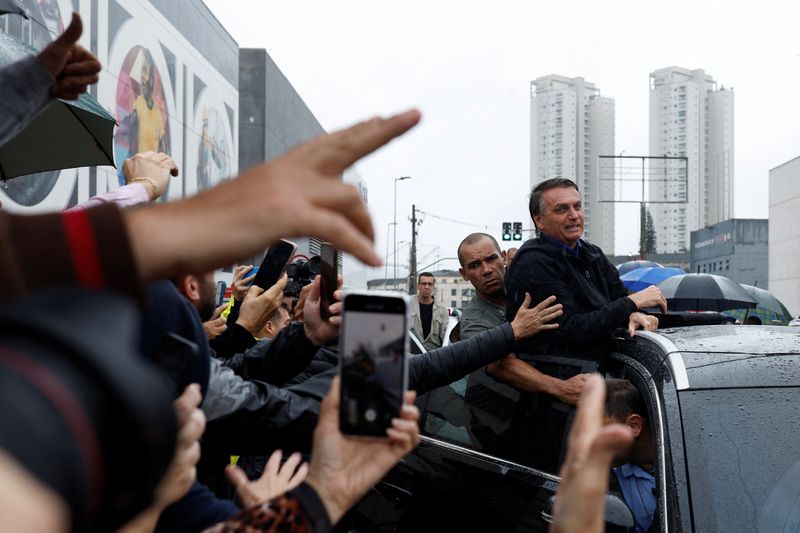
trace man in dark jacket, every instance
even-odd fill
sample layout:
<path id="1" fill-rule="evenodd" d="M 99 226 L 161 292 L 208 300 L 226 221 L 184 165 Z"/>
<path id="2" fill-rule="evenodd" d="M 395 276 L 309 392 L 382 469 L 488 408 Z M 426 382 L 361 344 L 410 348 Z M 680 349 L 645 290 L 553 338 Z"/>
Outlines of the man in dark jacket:
<path id="1" fill-rule="evenodd" d="M 584 215 L 581 196 L 575 183 L 568 179 L 556 178 L 539 183 L 532 191 L 529 209 L 539 237 L 528 241 L 521 247 L 506 273 L 507 307 L 507 319 L 512 321 L 528 291 L 535 303 L 553 295 L 563 307 L 563 314 L 557 321 L 559 328 L 541 333 L 522 342 L 519 351 L 526 353 L 550 354 L 603 353 L 614 329 L 627 327 L 631 337 L 638 327 L 653 331 L 658 325 L 657 319 L 639 312 L 642 308 L 659 307 L 666 312 L 666 302 L 660 290 L 654 286 L 628 296 L 616 269 L 608 260 L 601 249 L 581 239 L 584 227 Z"/>

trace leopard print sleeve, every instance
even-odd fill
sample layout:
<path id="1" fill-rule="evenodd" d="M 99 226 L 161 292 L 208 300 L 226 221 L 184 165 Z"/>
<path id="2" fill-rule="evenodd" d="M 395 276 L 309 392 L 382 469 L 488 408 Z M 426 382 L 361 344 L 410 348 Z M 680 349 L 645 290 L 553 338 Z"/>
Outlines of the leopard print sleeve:
<path id="1" fill-rule="evenodd" d="M 216 525 L 206 531 L 206 533 L 251 533 L 260 532 L 315 533 L 328 532 L 332 530 L 332 526 L 322 503 L 315 491 L 308 485 L 304 483 L 295 489 L 283 495 L 242 511 L 225 522 Z"/>

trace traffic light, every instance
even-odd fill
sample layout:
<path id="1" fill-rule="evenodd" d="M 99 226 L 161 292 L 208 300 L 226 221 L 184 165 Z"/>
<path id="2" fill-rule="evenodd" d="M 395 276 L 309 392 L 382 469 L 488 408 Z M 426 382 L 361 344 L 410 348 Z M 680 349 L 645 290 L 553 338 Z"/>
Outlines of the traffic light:
<path id="1" fill-rule="evenodd" d="M 502 240 L 505 241 L 511 241 L 512 239 L 512 235 L 511 230 L 512 224 L 509 222 L 503 222 L 502 225 Z"/>
<path id="2" fill-rule="evenodd" d="M 513 225 L 513 240 L 515 241 L 519 241 L 523 240 L 522 237 L 522 222 L 514 222 Z"/>

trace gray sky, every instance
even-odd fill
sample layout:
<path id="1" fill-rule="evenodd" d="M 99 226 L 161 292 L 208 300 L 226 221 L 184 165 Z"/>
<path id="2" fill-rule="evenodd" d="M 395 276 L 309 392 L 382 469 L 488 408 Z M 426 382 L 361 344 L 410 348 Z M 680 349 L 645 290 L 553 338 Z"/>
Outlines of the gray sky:
<path id="1" fill-rule="evenodd" d="M 378 236 L 377 251 L 385 255 L 387 226 L 392 220 L 394 176 L 414 177 L 397 185 L 398 242 L 410 240 L 410 204 L 432 214 L 486 227 L 498 237 L 502 220 L 527 220 L 527 195 L 529 191 L 529 82 L 535 78 L 552 73 L 588 79 L 616 102 L 616 151 L 632 155 L 648 154 L 648 73 L 671 65 L 705 69 L 717 82 L 735 91 L 735 217 L 766 218 L 768 214 L 768 170 L 800 154 L 800 35 L 797 31 L 800 3 L 793 1 L 591 1 L 534 2 L 408 1 L 400 3 L 341 0 L 334 2 L 205 1 L 241 47 L 265 47 L 328 132 L 368 117 L 418 107 L 423 113 L 422 123 L 404 137 L 356 165 L 369 186 L 369 203 Z M 460 238 L 480 228 L 456 224 L 427 216 L 419 229 L 419 267 L 423 267 L 438 257 L 453 257 Z M 616 253 L 628 253 L 638 249 L 638 205 L 631 210 L 618 209 Z M 399 252 L 404 275 L 409 255 L 407 246 Z M 438 266 L 453 267 L 458 263 L 450 260 Z"/>

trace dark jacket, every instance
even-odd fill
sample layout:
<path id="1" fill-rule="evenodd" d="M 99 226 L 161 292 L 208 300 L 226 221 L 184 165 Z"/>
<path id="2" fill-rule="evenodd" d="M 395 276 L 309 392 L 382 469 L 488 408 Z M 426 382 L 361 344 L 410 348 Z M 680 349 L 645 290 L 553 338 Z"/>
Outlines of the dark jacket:
<path id="1" fill-rule="evenodd" d="M 519 343 L 521 353 L 556 354 L 560 355 L 601 353 L 605 350 L 614 330 L 621 327 L 627 327 L 630 314 L 636 310 L 635 304 L 628 298 L 616 268 L 609 262 L 600 248 L 580 240 L 580 252 L 577 256 L 569 254 L 563 246 L 543 238 L 528 240 L 520 249 L 506 272 L 505 283 L 508 296 L 507 309 L 507 320 L 512 321 L 524 299 L 526 290 L 532 296 L 532 306 L 552 295 L 557 297 L 556 303 L 563 304 L 563 314 L 557 321 L 559 329 L 540 333 Z"/>
<path id="2" fill-rule="evenodd" d="M 303 323 L 297 322 L 291 322 L 272 339 L 262 339 L 242 353 L 238 353 L 222 363 L 246 379 L 257 379 L 276 385 L 292 380 L 296 375 L 308 367 L 319 350 L 305 335 Z"/>

